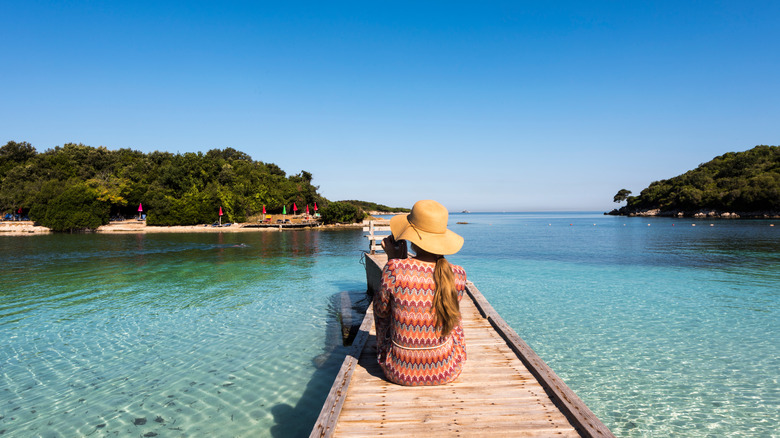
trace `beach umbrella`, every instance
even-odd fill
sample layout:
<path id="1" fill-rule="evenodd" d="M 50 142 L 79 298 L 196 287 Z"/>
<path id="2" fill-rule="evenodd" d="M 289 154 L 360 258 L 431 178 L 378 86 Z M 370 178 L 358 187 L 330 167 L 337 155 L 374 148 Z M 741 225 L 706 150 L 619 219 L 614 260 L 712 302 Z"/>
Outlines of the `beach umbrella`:
<path id="1" fill-rule="evenodd" d="M 310 213 L 308 203 L 306 206 L 306 214 L 309 215 Z"/>
<path id="2" fill-rule="evenodd" d="M 315 212 L 319 210 L 318 209 L 316 202 L 314 202 L 314 206 L 313 208 Z"/>
<path id="3" fill-rule="evenodd" d="M 219 212 L 219 216 L 222 216 L 223 214 L 222 208 L 220 205 Z"/>
<path id="4" fill-rule="evenodd" d="M 262 214 L 265 215 L 266 213 L 266 209 L 265 205 L 263 205 L 262 210 Z"/>
<path id="5" fill-rule="evenodd" d="M 295 215 L 297 211 L 297 207 L 296 203 L 294 203 L 293 208 L 294 213 Z"/>
<path id="6" fill-rule="evenodd" d="M 136 211 L 140 212 L 143 212 L 142 203 L 139 203 L 138 210 Z"/>
<path id="7" fill-rule="evenodd" d="M 286 215 L 286 205 L 284 205 L 283 208 L 283 215 Z"/>

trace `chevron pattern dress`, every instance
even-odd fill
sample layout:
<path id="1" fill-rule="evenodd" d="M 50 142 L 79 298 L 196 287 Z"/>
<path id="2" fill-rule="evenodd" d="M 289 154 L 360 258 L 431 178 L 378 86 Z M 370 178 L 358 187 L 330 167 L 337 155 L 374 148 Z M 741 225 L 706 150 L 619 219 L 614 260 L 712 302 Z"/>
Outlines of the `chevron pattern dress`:
<path id="1" fill-rule="evenodd" d="M 383 269 L 381 290 L 374 300 L 374 310 L 377 339 L 377 351 L 379 363 L 387 379 L 397 384 L 409 386 L 440 385 L 454 381 L 460 374 L 466 358 L 463 328 L 460 322 L 445 338 L 435 324 L 435 312 L 432 307 L 435 290 L 433 275 L 435 264 L 408 258 L 406 259 L 390 259 Z M 459 301 L 465 292 L 466 274 L 462 266 L 452 265 Z"/>

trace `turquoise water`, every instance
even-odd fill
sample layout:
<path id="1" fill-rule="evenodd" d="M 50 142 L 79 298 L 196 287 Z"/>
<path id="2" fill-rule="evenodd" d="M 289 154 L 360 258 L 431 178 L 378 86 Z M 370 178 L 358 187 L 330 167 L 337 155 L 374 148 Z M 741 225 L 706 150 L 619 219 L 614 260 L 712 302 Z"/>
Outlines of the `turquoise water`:
<path id="1" fill-rule="evenodd" d="M 219 234 L 75 235 L 0 237 L 3 263 L 0 273 L 0 436 L 267 436 L 307 436 L 344 355 L 338 318 L 343 292 L 359 302 L 366 280 L 359 256 L 366 243 L 360 231 L 304 231 Z M 779 436 L 780 413 L 780 308 L 780 221 L 732 221 L 619 218 L 583 213 L 529 214 L 474 214 L 453 214 L 450 227 L 467 238 L 463 251 L 450 259 L 465 266 L 470 277 L 498 311 L 619 437 Z"/>
<path id="2" fill-rule="evenodd" d="M 334 296 L 343 291 L 365 291 L 365 274 L 360 262 L 361 232 L 298 231 L 221 234 L 75 235 L 8 237 L 0 239 L 4 256 L 0 279 L 3 289 L 0 299 L 0 435 L 9 436 L 139 436 L 156 433 L 161 436 L 304 436 L 309 432 L 345 353 L 336 319 L 338 308 Z"/>
<path id="3" fill-rule="evenodd" d="M 582 214 L 526 214 L 488 215 L 470 214 L 453 218 L 470 224 L 452 226 L 468 243 L 454 261 L 467 265 L 470 277 L 502 316 L 567 383 L 617 436 L 636 437 L 738 437 L 779 436 L 780 412 L 780 241 L 780 228 L 769 226 L 773 221 L 704 221 L 610 217 Z"/>

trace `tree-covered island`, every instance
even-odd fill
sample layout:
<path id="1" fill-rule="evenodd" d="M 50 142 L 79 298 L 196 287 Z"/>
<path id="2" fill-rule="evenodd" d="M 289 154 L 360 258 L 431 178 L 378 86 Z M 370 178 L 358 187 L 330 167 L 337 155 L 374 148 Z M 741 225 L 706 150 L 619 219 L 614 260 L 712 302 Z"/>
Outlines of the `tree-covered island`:
<path id="1" fill-rule="evenodd" d="M 374 210 L 397 210 L 381 205 L 351 201 L 331 202 L 318 193 L 319 187 L 312 184 L 313 175 L 305 170 L 289 176 L 275 164 L 254 160 L 247 154 L 231 148 L 211 150 L 207 152 L 176 154 L 158 151 L 147 153 L 129 149 L 110 150 L 106 148 L 69 143 L 40 153 L 29 143 L 10 141 L 0 148 L 0 211 L 4 216 L 27 217 L 39 224 L 55 231 L 66 231 L 95 229 L 117 217 L 132 217 L 138 214 L 138 206 L 142 203 L 147 225 L 186 225 L 209 224 L 215 221 L 220 207 L 225 222 L 244 222 L 261 218 L 264 209 L 269 214 L 293 213 L 294 204 L 302 212 L 317 205 L 325 223 L 356 222 L 365 217 L 364 206 L 370 206 Z"/>
<path id="2" fill-rule="evenodd" d="M 606 214 L 618 215 L 639 216 L 748 217 L 780 217 L 780 147 L 761 145 L 743 152 L 730 152 L 717 157 L 681 175 L 668 179 L 653 182 L 637 196 L 630 196 L 631 192 L 625 189 L 618 191 L 613 200 L 618 203 L 626 201 L 627 205 Z"/>

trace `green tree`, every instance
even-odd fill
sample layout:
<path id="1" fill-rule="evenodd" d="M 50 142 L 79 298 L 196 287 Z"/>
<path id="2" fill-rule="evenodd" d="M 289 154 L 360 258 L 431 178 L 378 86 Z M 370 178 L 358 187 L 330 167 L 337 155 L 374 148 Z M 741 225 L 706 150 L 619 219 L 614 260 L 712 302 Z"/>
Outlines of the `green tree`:
<path id="1" fill-rule="evenodd" d="M 35 148 L 26 142 L 16 143 L 18 142 L 10 141 L 5 145 L 0 148 L 0 179 L 12 168 L 25 163 L 29 160 L 35 157 L 36 153 Z"/>
<path id="2" fill-rule="evenodd" d="M 71 185 L 55 196 L 49 202 L 37 204 L 30 210 L 30 218 L 36 222 L 55 231 L 70 231 L 93 230 L 107 223 L 110 209 L 110 204 L 106 201 L 101 201 L 99 192 L 85 183 L 78 182 Z"/>
<path id="3" fill-rule="evenodd" d="M 624 189 L 620 189 L 614 197 L 612 202 L 619 203 L 620 203 L 627 200 L 628 196 L 632 193 L 630 190 Z"/>
<path id="4" fill-rule="evenodd" d="M 356 206 L 364 211 L 371 211 L 388 212 L 386 213 L 395 212 L 408 212 L 412 211 L 408 208 L 396 207 L 391 207 L 381 204 L 371 202 L 355 200 L 346 200 L 341 202 L 349 203 Z"/>
<path id="5" fill-rule="evenodd" d="M 341 223 L 355 223 L 363 220 L 365 213 L 359 208 L 347 202 L 331 202 L 326 207 L 319 209 L 324 222 L 328 224 Z"/>

